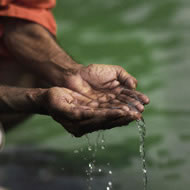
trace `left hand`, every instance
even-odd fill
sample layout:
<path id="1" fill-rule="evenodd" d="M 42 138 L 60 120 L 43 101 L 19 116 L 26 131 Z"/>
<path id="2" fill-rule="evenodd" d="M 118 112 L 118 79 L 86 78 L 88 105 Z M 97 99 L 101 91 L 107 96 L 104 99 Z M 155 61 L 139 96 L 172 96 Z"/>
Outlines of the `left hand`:
<path id="1" fill-rule="evenodd" d="M 79 71 L 75 74 L 69 76 L 66 80 L 66 87 L 75 91 L 89 98 L 100 101 L 105 102 L 115 99 L 117 99 L 118 95 L 120 96 L 119 101 L 129 104 L 137 108 L 138 111 L 142 112 L 144 109 L 144 105 L 149 103 L 149 98 L 145 95 L 141 93 L 133 90 L 137 87 L 137 80 L 123 69 L 121 66 L 109 65 L 96 64 L 92 64 L 86 67 L 81 67 Z"/>

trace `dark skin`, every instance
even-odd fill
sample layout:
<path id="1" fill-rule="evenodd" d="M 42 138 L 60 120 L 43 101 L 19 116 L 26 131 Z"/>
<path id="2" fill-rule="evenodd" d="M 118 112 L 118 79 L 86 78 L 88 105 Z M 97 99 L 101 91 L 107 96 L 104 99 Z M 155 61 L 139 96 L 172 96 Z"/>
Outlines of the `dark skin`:
<path id="1" fill-rule="evenodd" d="M 38 75 L 40 79 L 44 80 L 51 86 L 56 86 L 65 87 L 73 90 L 90 98 L 95 99 L 101 95 L 106 95 L 106 93 L 119 94 L 123 88 L 135 89 L 137 85 L 137 80 L 132 76 L 128 73 L 120 66 L 108 65 L 93 64 L 86 67 L 80 64 L 78 64 L 62 49 L 58 45 L 49 33 L 44 28 L 37 24 L 15 19 L 9 19 L 5 23 L 5 30 L 4 41 L 6 45 L 9 50 L 25 68 Z M 149 104 L 149 98 L 142 93 L 140 97 L 139 97 L 142 104 Z"/>
<path id="2" fill-rule="evenodd" d="M 22 113 L 38 113 L 52 116 L 54 120 L 58 121 L 68 131 L 74 135 L 78 136 L 101 129 L 105 129 L 125 125 L 134 120 L 140 119 L 142 113 L 144 109 L 144 105 L 149 103 L 148 97 L 139 92 L 135 91 L 137 80 L 129 74 L 120 66 L 92 64 L 86 67 L 77 63 L 62 49 L 58 45 L 50 33 L 40 25 L 18 19 L 4 18 L 5 32 L 3 39 L 7 48 L 15 58 L 15 63 L 17 68 L 22 68 L 21 74 L 29 73 L 32 77 L 32 83 L 30 80 L 30 86 L 25 83 L 24 86 L 28 88 L 23 89 L 19 87 L 24 85 L 14 84 L 14 89 L 8 86 L 1 86 L 0 101 L 1 108 L 0 112 L 3 114 Z M 50 88 L 46 89 L 36 88 L 36 80 L 39 87 L 43 87 L 41 80 Z M 7 77 L 15 78 L 12 75 Z M 32 87 L 35 89 L 27 89 Z M 11 85 L 7 83 L 5 85 Z"/>
<path id="3" fill-rule="evenodd" d="M 127 124 L 131 121 L 140 117 L 141 113 L 135 112 L 126 105 L 121 103 L 111 103 L 107 102 L 102 103 L 98 101 L 88 98 L 78 93 L 71 90 L 65 88 L 55 87 L 47 89 L 33 88 L 17 88 L 13 87 L 1 86 L 0 89 L 0 114 L 13 113 L 26 113 L 31 114 L 35 113 L 52 116 L 53 119 L 57 121 L 64 126 L 66 130 L 74 135 L 74 136 L 79 137 L 86 133 L 92 132 L 97 130 L 102 129 L 110 128 Z M 110 109 L 113 107 L 117 107 L 117 109 Z"/>

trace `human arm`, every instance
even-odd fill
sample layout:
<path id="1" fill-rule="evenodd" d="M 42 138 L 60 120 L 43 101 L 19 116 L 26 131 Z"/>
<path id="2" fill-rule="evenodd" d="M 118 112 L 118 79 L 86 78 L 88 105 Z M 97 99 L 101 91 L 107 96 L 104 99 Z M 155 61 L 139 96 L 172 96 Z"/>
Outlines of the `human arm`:
<path id="1" fill-rule="evenodd" d="M 43 79 L 47 82 L 52 86 L 61 86 L 66 87 L 84 95 L 85 96 L 94 99 L 104 96 L 104 100 L 107 101 L 108 100 L 106 94 L 107 92 L 112 93 L 116 95 L 120 94 L 126 88 L 131 89 L 135 89 L 137 84 L 137 80 L 125 71 L 122 67 L 118 66 L 108 65 L 90 65 L 86 67 L 77 63 L 62 49 L 59 46 L 48 31 L 47 32 L 44 28 L 37 24 L 17 19 L 9 19 L 5 22 L 6 30 L 4 40 L 7 47 L 16 57 L 21 64 L 32 72 L 38 75 L 39 79 Z M 148 103 L 149 99 L 145 95 L 141 94 L 138 99 L 132 98 L 141 108 L 139 111 L 145 108 L 143 105 Z M 128 95 L 126 95 L 126 99 L 125 103 L 128 103 Z"/>
<path id="2" fill-rule="evenodd" d="M 28 21 L 15 18 L 5 17 L 3 20 L 4 29 L 4 33 L 3 38 L 5 44 L 10 53 L 15 56 L 17 62 L 27 69 L 36 76 L 40 79 L 44 80 L 51 86 L 62 86 L 60 87 L 66 86 L 65 83 L 67 76 L 73 74 L 77 73 L 79 69 L 83 65 L 78 64 L 57 44 L 53 35 L 43 27 L 41 25 Z"/>
<path id="3" fill-rule="evenodd" d="M 41 103 L 43 95 L 47 92 L 47 89 L 33 88 L 21 88 L 5 86 L 0 86 L 0 114 L 12 114 L 16 113 L 27 114 L 35 114 L 33 113 L 40 114 L 47 114 L 47 111 L 44 110 Z"/>
<path id="4" fill-rule="evenodd" d="M 140 118 L 141 114 L 127 105 L 112 101 L 106 103 L 102 103 L 99 101 L 92 100 L 83 96 L 76 92 L 63 88 L 55 87 L 47 89 L 42 89 L 34 88 L 36 89 L 19 88 L 4 86 L 0 86 L 0 114 L 15 113 L 35 113 L 47 115 L 51 116 L 55 120 L 61 124 L 67 131 L 76 136 L 79 137 L 87 133 L 95 131 L 102 129 L 107 129 L 119 126 L 126 125 L 132 121 Z"/>

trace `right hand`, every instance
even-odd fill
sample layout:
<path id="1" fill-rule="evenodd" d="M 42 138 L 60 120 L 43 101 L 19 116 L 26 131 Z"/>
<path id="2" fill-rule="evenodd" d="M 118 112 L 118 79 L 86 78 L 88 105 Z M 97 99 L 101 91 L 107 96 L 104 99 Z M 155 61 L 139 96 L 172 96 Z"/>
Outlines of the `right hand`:
<path id="1" fill-rule="evenodd" d="M 141 113 L 131 108 L 127 105 L 122 103 L 118 100 L 114 101 L 110 101 L 106 103 L 104 102 L 102 103 L 95 100 L 90 99 L 78 93 L 71 90 L 65 88 L 53 87 L 48 90 L 45 95 L 45 100 L 43 106 L 47 109 L 49 113 L 53 118 L 55 120 L 61 124 L 66 130 L 75 136 L 79 137 L 87 133 L 103 129 L 109 129 L 115 127 L 129 124 L 131 121 L 135 120 L 140 119 Z"/>

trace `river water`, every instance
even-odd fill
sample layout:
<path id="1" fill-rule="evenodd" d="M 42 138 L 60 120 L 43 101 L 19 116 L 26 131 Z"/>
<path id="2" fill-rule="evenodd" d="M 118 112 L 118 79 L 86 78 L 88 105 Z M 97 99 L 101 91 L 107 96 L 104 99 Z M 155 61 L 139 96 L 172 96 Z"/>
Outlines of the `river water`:
<path id="1" fill-rule="evenodd" d="M 107 1 L 97 0 L 72 0 L 66 1 L 58 0 L 58 5 L 54 12 L 58 26 L 58 42 L 78 61 L 86 65 L 92 63 L 121 65 L 138 79 L 139 84 L 138 89 L 150 96 L 151 104 L 146 108 L 143 116 L 147 126 L 146 149 L 147 167 L 149 178 L 149 190 L 189 190 L 190 182 L 189 178 L 190 168 L 190 90 L 189 85 L 190 77 L 190 34 L 190 0 L 166 0 L 162 1 L 152 0 L 111 0 Z M 7 144 L 5 150 L 0 156 L 0 186 L 13 190 L 32 189 L 41 190 L 45 189 L 68 190 L 86 190 L 86 175 L 85 171 L 88 167 L 88 159 L 91 155 L 86 147 L 86 138 L 77 139 L 72 137 L 48 117 L 35 116 L 9 133 L 7 137 Z M 139 146 L 138 133 L 135 122 L 125 127 L 113 129 L 105 132 L 106 149 L 96 151 L 96 167 L 101 168 L 102 172 L 93 174 L 92 190 L 105 190 L 108 181 L 112 181 L 113 190 L 142 190 L 143 186 Z M 89 137 L 95 141 L 98 134 L 93 134 Z M 83 149 L 82 153 L 74 154 L 73 151 Z M 113 173 L 112 180 L 109 175 L 110 169 Z"/>

